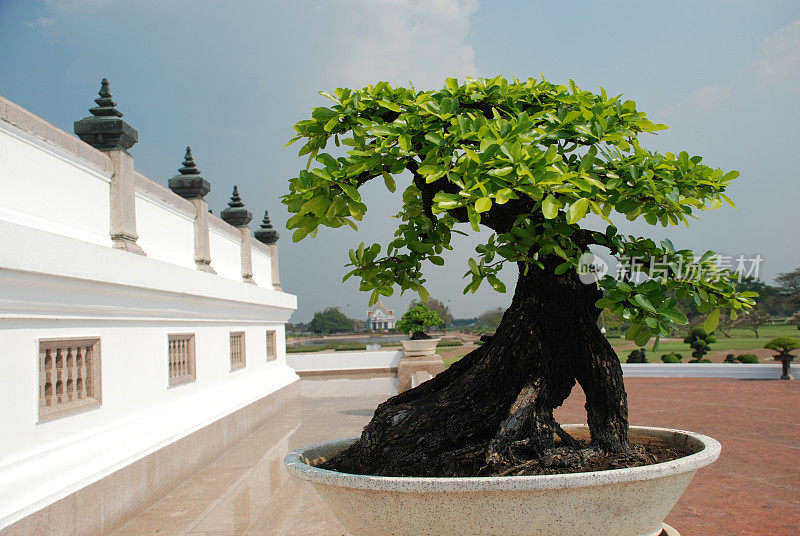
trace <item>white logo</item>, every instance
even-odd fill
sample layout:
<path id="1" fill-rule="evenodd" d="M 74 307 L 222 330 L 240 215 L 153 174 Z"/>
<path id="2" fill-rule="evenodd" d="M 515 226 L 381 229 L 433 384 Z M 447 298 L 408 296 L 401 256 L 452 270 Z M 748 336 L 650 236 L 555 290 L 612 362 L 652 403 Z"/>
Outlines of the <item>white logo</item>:
<path id="1" fill-rule="evenodd" d="M 589 251 L 585 251 L 578 260 L 577 272 L 581 281 L 585 284 L 594 284 L 608 273 L 608 264 L 601 258 L 596 256 Z"/>

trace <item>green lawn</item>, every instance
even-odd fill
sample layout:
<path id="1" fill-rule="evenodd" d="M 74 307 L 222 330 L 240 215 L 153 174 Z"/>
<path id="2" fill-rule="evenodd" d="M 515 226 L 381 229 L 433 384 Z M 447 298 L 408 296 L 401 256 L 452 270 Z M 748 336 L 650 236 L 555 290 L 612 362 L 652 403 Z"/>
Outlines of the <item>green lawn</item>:
<path id="1" fill-rule="evenodd" d="M 755 338 L 754 333 L 750 330 L 738 328 L 730 330 L 731 338 L 727 338 L 719 333 L 717 342 L 711 345 L 711 352 L 720 351 L 749 350 L 762 348 L 765 343 L 774 337 L 785 336 L 794 337 L 800 339 L 800 332 L 795 325 L 778 324 L 762 326 L 759 330 L 759 338 Z M 686 358 L 692 354 L 688 344 L 681 341 L 673 341 L 661 342 L 657 350 L 652 353 L 652 342 L 647 346 L 649 362 L 656 361 L 662 354 L 674 352 L 682 353 Z M 626 341 L 618 337 L 609 339 L 622 362 L 626 360 L 628 355 L 634 348 L 632 341 Z M 462 358 L 468 351 L 451 355 L 442 359 L 447 367 Z M 654 360 L 653 355 L 659 356 Z"/>
<path id="2" fill-rule="evenodd" d="M 731 339 L 721 334 L 717 334 L 717 342 L 710 346 L 711 352 L 720 351 L 749 350 L 762 348 L 765 343 L 774 337 L 785 336 L 800 338 L 800 331 L 793 325 L 778 324 L 762 326 L 759 330 L 759 338 L 755 337 L 754 333 L 750 330 L 739 328 L 735 328 L 730 331 Z M 691 354 L 691 350 L 687 344 L 681 341 L 662 341 L 655 353 L 659 356 L 664 353 L 677 352 L 682 353 L 687 356 Z M 610 341 L 623 362 L 633 348 L 631 341 L 625 341 L 621 339 L 614 339 Z M 652 353 L 652 342 L 647 347 L 648 353 Z"/>

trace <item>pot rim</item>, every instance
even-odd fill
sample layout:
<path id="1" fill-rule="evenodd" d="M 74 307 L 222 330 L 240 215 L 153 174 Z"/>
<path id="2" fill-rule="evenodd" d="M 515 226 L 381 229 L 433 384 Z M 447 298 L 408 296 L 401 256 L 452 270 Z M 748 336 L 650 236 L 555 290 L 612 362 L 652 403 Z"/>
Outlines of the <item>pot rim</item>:
<path id="1" fill-rule="evenodd" d="M 697 452 L 674 460 L 645 466 L 589 472 L 564 474 L 492 477 L 403 477 L 362 475 L 333 471 L 312 466 L 305 461 L 305 453 L 326 449 L 342 450 L 359 438 L 353 437 L 317 443 L 291 451 L 284 459 L 288 472 L 295 477 L 306 481 L 340 487 L 367 490 L 399 492 L 469 492 L 562 489 L 597 486 L 638 481 L 652 480 L 694 471 L 712 463 L 718 458 L 721 450 L 721 444 L 711 437 L 693 432 L 659 427 L 630 426 L 630 435 L 637 438 L 659 440 L 678 445 L 701 447 Z M 561 425 L 567 432 L 588 431 L 588 425 Z"/>

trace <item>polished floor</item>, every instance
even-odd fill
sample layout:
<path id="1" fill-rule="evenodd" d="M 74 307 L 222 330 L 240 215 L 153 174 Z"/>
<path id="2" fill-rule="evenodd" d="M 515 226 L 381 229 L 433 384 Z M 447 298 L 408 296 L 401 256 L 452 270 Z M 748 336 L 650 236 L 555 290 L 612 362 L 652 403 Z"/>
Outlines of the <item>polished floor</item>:
<path id="1" fill-rule="evenodd" d="M 800 381 L 770 381 L 631 378 L 627 381 L 632 423 L 696 430 L 717 438 L 723 444 L 723 454 L 714 465 L 700 471 L 666 521 L 679 530 L 682 536 L 792 536 L 800 534 Z M 282 466 L 282 457 L 292 448 L 327 439 L 355 435 L 368 420 L 375 406 L 397 389 L 389 378 L 302 380 L 302 400 L 264 426 L 116 531 L 114 536 L 344 536 L 344 531 L 309 485 L 292 480 Z M 579 389 L 558 412 L 559 422 L 584 422 L 582 394 Z"/>

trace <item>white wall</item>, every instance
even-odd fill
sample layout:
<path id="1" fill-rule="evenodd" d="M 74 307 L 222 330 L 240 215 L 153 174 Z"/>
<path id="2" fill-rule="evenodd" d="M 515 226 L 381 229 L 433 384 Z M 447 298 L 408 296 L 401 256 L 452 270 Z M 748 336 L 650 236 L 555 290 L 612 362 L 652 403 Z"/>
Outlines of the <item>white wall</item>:
<path id="1" fill-rule="evenodd" d="M 252 259 L 253 277 L 257 285 L 261 287 L 269 288 L 273 288 L 272 280 L 271 257 L 254 248 L 252 249 Z"/>
<path id="2" fill-rule="evenodd" d="M 135 201 L 138 239 L 137 243 L 146 253 L 149 257 L 192 269 L 195 269 L 194 252 L 194 215 L 174 208 L 160 200 L 144 192 L 137 191 Z"/>
<path id="3" fill-rule="evenodd" d="M 241 241 L 236 239 L 229 234 L 219 230 L 212 224 L 210 227 L 209 239 L 211 258 L 211 265 L 219 276 L 238 281 L 242 281 L 241 248 Z"/>
<path id="4" fill-rule="evenodd" d="M 0 123 L 0 219 L 103 245 L 111 245 L 109 234 L 109 188 L 110 174 L 67 152 L 1 120 Z M 11 237 L 2 237 L 4 242 Z"/>
<path id="5" fill-rule="evenodd" d="M 297 380 L 296 374 L 285 364 L 284 324 L 296 307 L 296 297 L 154 259 L 0 220 L 0 237 L 14 237 L 0 252 L 0 345 L 0 403 L 14 411 L 3 411 L 3 439 L 0 443 L 0 528 L 7 525 L 107 475 L 116 470 Z M 102 406 L 46 422 L 38 423 L 38 338 L 101 337 Z M 195 332 L 197 381 L 172 388 L 168 387 L 167 334 Z M 230 372 L 229 332 L 245 331 L 247 361 L 246 368 Z M 277 360 L 266 361 L 266 330 L 277 331 Z"/>
<path id="6" fill-rule="evenodd" d="M 287 354 L 287 364 L 297 372 L 342 371 L 362 369 L 387 368 L 396 368 L 402 355 L 402 350 L 391 350 L 387 351 L 366 351 L 344 352 L 315 352 L 304 354 Z"/>

